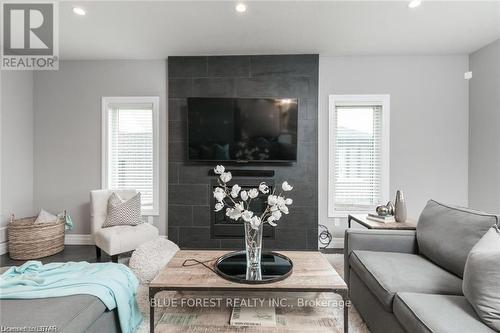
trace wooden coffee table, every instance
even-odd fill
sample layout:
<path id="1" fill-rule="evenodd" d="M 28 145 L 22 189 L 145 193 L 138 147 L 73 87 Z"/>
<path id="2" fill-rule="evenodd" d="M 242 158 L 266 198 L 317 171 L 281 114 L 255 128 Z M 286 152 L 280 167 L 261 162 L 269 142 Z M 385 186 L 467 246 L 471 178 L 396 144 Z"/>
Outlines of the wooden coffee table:
<path id="1" fill-rule="evenodd" d="M 182 266 L 186 259 L 195 259 L 202 262 L 211 261 L 206 264 L 212 267 L 217 258 L 229 252 L 227 251 L 206 251 L 180 250 L 153 280 L 149 286 L 150 314 L 150 332 L 153 333 L 155 328 L 154 321 L 154 299 L 156 294 L 161 291 L 169 291 L 186 292 L 190 291 L 260 293 L 276 292 L 281 293 L 334 293 L 340 295 L 343 301 L 344 327 L 344 332 L 348 332 L 348 287 L 344 281 L 321 253 L 314 251 L 279 251 L 292 260 L 294 265 L 292 274 L 284 280 L 268 284 L 242 284 L 229 281 L 222 278 L 209 269 L 201 265 L 186 267 Z M 227 316 L 227 325 L 230 320 Z"/>
<path id="2" fill-rule="evenodd" d="M 352 220 L 363 226 L 369 229 L 390 230 L 416 230 L 416 222 L 408 218 L 405 222 L 398 222 L 384 223 L 371 220 L 367 219 L 367 214 L 354 214 L 352 215 L 348 215 L 348 227 L 351 228 Z"/>

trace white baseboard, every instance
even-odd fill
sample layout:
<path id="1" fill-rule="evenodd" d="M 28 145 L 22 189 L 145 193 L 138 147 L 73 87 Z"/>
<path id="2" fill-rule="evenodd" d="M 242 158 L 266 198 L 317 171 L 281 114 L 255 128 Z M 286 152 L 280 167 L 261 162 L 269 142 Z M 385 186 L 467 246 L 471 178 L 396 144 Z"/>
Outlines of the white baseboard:
<path id="1" fill-rule="evenodd" d="M 66 234 L 65 237 L 65 244 L 68 245 L 95 245 L 92 235 L 88 234 Z"/>
<path id="2" fill-rule="evenodd" d="M 332 243 L 332 248 L 339 249 L 343 249 L 344 247 L 344 238 L 340 237 L 338 238 L 333 238 Z"/>
<path id="3" fill-rule="evenodd" d="M 8 242 L 7 241 L 7 227 L 1 227 L 0 230 L 0 243 Z"/>
<path id="4" fill-rule="evenodd" d="M 8 252 L 7 230 L 7 227 L 1 227 L 0 230 L 0 255 L 2 255 Z"/>
<path id="5" fill-rule="evenodd" d="M 8 251 L 8 242 L 2 242 L 4 243 L 0 243 L 0 255 L 6 254 Z"/>
<path id="6" fill-rule="evenodd" d="M 65 244 L 68 245 L 95 245 L 92 235 L 88 234 L 66 234 L 65 237 Z M 163 236 L 161 235 L 159 237 L 167 240 L 167 236 Z"/>

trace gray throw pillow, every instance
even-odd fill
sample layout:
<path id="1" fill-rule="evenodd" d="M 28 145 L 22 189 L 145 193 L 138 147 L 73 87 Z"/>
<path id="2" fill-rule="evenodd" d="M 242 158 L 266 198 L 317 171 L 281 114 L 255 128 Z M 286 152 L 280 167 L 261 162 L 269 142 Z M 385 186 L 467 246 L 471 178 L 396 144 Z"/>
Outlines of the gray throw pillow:
<path id="1" fill-rule="evenodd" d="M 489 230 L 472 249 L 467 259 L 465 267 L 462 290 L 465 296 L 483 322 L 494 330 L 500 331 L 500 231 L 494 227 Z"/>
<path id="2" fill-rule="evenodd" d="M 476 211 L 470 209 L 448 205 L 430 200 L 420 215 L 416 231 L 419 253 L 427 258 L 439 266 L 455 274 L 462 278 L 467 257 L 470 251 L 473 247 L 490 228 L 498 222 L 498 217 L 494 215 Z"/>
<path id="3" fill-rule="evenodd" d="M 133 197 L 127 200 L 124 200 L 117 195 L 114 191 L 108 199 L 107 215 L 106 219 L 102 226 L 104 228 L 113 226 L 128 225 L 134 226 L 143 223 L 141 216 L 141 195 L 142 194 L 138 193 Z"/>

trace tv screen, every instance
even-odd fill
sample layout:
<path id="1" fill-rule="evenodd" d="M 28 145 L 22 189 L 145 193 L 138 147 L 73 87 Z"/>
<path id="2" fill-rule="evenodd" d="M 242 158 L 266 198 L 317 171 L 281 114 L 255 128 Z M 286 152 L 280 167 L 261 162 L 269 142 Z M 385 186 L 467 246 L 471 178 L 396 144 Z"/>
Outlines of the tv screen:
<path id="1" fill-rule="evenodd" d="M 188 160 L 193 161 L 219 161 L 242 162 L 296 162 L 297 155 L 298 100 L 293 98 L 188 98 Z"/>

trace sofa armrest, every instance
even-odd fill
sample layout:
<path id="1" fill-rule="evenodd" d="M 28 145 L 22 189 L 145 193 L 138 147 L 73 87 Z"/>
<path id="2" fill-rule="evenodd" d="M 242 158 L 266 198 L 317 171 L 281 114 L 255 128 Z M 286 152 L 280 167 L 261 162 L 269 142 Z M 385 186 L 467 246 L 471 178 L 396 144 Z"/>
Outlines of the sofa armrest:
<path id="1" fill-rule="evenodd" d="M 417 246 L 416 231 L 412 230 L 381 230 L 359 229 L 346 229 L 344 243 L 344 278 L 347 284 L 349 284 L 349 276 L 350 272 L 349 257 L 352 251 L 357 250 L 362 250 L 386 252 L 397 252 L 415 254 L 417 253 Z"/>

